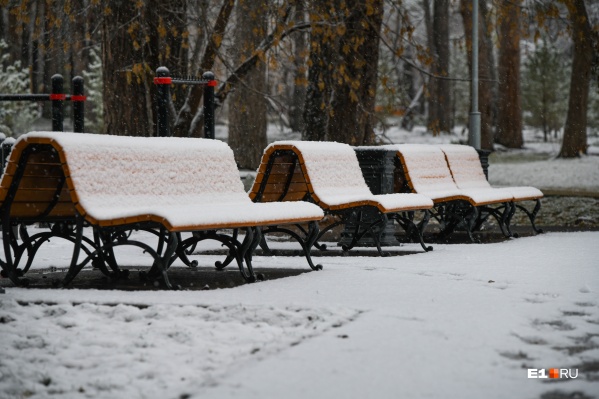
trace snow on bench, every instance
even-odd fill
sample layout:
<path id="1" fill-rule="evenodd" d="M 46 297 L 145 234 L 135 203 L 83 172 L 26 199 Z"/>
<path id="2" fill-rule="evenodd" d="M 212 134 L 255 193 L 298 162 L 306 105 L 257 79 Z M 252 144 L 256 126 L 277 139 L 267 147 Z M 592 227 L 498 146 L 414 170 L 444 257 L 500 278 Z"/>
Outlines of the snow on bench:
<path id="1" fill-rule="evenodd" d="M 443 145 L 439 146 L 445 155 L 447 163 L 457 187 L 464 190 L 473 189 L 495 189 L 489 183 L 484 174 L 477 151 L 472 146 L 460 145 Z M 506 187 L 501 189 L 510 193 L 513 201 L 535 200 L 543 197 L 543 193 L 539 189 L 532 187 Z"/>
<path id="2" fill-rule="evenodd" d="M 396 150 L 411 189 L 415 192 L 423 194 L 433 199 L 436 203 L 459 200 L 467 201 L 474 206 L 479 206 L 502 203 L 511 201 L 513 197 L 510 191 L 502 189 L 489 190 L 488 187 L 470 186 L 461 189 L 454 180 L 443 151 L 438 146 L 421 144 L 386 145 L 385 148 Z"/>
<path id="3" fill-rule="evenodd" d="M 544 194 L 538 189 L 534 187 L 526 186 L 495 188 L 490 185 L 486 178 L 477 152 L 473 147 L 464 145 L 443 145 L 439 147 L 444 153 L 453 178 L 458 188 L 465 190 L 475 189 L 478 190 L 488 190 L 492 192 L 500 190 L 510 193 L 512 202 L 532 201 L 536 201 L 536 207 L 531 211 L 518 204 L 512 204 L 514 208 L 510 216 L 510 220 L 516 207 L 522 210 L 528 216 L 534 231 L 538 233 L 543 232 L 535 226 L 535 220 L 541 206 L 540 199 Z M 509 233 L 510 222 L 508 219 L 507 227 Z"/>
<path id="4" fill-rule="evenodd" d="M 341 221 L 333 225 L 345 223 L 347 214 L 366 207 L 374 208 L 383 215 L 409 211 L 430 209 L 433 205 L 432 200 L 424 195 L 416 194 L 386 194 L 376 195 L 372 194 L 365 181 L 354 150 L 350 145 L 333 142 L 279 141 L 271 144 L 265 149 L 255 182 L 250 192 L 250 197 L 257 202 L 285 201 L 302 199 L 316 203 L 328 214 L 343 215 Z M 320 236 L 330 229 L 322 230 Z M 347 248 L 354 246 L 355 242 Z"/>
<path id="5" fill-rule="evenodd" d="M 443 152 L 438 146 L 419 144 L 400 144 L 385 146 L 385 148 L 397 151 L 397 156 L 400 160 L 404 175 L 411 191 L 423 194 L 431 198 L 435 202 L 436 212 L 432 215 L 441 222 L 442 227 L 441 236 L 446 236 L 452 233 L 456 228 L 461 227 L 467 232 L 472 241 L 476 241 L 472 233 L 480 228 L 489 215 L 493 216 L 497 221 L 503 233 L 507 236 L 511 236 L 509 229 L 509 218 L 512 208 L 510 204 L 513 197 L 509 191 L 502 189 L 490 189 L 477 187 L 464 189 L 460 189 L 455 183 Z"/>
<path id="6" fill-rule="evenodd" d="M 413 144 L 384 146 L 390 149 L 396 150 L 410 188 L 414 192 L 425 194 L 434 200 L 435 204 L 450 203 L 457 201 L 467 201 L 472 207 L 473 215 L 464 214 L 459 206 L 447 207 L 443 210 L 446 214 L 453 214 L 460 220 L 459 224 L 467 230 L 472 239 L 472 231 L 479 228 L 488 215 L 495 217 L 504 235 L 511 238 L 510 223 L 516 207 L 522 209 L 528 216 L 535 231 L 540 232 L 534 225 L 534 220 L 540 207 L 538 198 L 542 197 L 542 193 L 533 187 L 497 188 L 491 187 L 486 180 L 477 152 L 472 147 L 452 145 L 441 146 Z M 537 200 L 537 205 L 531 213 L 520 205 L 514 205 L 514 201 L 528 200 L 533 199 Z M 440 211 L 441 219 L 447 219 Z"/>
<path id="7" fill-rule="evenodd" d="M 27 221 L 73 220 L 80 216 L 93 227 L 102 228 L 148 223 L 161 226 L 170 233 L 193 232 L 220 229 L 253 228 L 260 226 L 316 221 L 323 217 L 323 211 L 315 205 L 303 202 L 259 204 L 252 202 L 243 188 L 232 151 L 226 143 L 209 139 L 128 137 L 75 133 L 33 132 L 22 136 L 17 140 L 1 182 L 0 197 L 4 218 Z"/>

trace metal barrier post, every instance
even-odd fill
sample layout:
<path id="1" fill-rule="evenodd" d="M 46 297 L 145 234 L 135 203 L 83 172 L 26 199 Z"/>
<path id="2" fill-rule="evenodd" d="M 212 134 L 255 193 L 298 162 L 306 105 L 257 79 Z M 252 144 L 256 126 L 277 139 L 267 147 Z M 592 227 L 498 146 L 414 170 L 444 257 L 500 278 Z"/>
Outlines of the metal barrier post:
<path id="1" fill-rule="evenodd" d="M 216 86 L 216 82 L 214 73 L 207 71 L 202 76 L 203 79 L 207 81 L 207 82 L 204 88 L 204 138 L 215 139 L 215 115 L 214 110 L 215 106 L 214 91 L 214 87 Z"/>
<path id="2" fill-rule="evenodd" d="M 50 96 L 50 99 L 52 103 L 52 131 L 63 131 L 63 103 L 65 99 L 66 101 L 66 96 L 63 91 L 63 83 L 64 81 L 62 75 L 58 74 L 54 74 L 51 79 L 52 88 Z"/>
<path id="3" fill-rule="evenodd" d="M 167 137 L 171 136 L 169 118 L 169 108 L 170 86 L 172 82 L 168 68 L 164 67 L 159 67 L 156 71 L 156 77 L 154 78 L 154 82 L 157 86 L 157 135 L 161 137 Z"/>
<path id="4" fill-rule="evenodd" d="M 73 112 L 73 131 L 80 133 L 84 132 L 84 106 L 86 99 L 84 92 L 84 79 L 79 76 L 75 76 L 72 81 L 72 87 L 73 93 L 71 97 Z"/>

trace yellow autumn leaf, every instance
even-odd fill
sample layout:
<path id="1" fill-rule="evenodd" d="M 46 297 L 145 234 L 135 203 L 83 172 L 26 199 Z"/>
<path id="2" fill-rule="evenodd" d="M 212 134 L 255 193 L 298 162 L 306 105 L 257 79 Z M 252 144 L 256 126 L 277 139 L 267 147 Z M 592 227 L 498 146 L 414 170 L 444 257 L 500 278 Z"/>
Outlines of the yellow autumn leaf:
<path id="1" fill-rule="evenodd" d="M 222 35 L 213 35 L 213 41 L 216 47 L 220 47 L 221 44 L 223 39 Z"/>
<path id="2" fill-rule="evenodd" d="M 366 13 L 368 16 L 372 16 L 374 14 L 374 10 L 373 6 L 369 3 L 367 4 L 366 5 Z"/>
<path id="3" fill-rule="evenodd" d="M 164 26 L 162 18 L 160 18 L 160 20 L 159 24 L 157 28 L 158 33 L 160 38 L 165 38 L 167 34 L 167 31 L 165 26 Z"/>

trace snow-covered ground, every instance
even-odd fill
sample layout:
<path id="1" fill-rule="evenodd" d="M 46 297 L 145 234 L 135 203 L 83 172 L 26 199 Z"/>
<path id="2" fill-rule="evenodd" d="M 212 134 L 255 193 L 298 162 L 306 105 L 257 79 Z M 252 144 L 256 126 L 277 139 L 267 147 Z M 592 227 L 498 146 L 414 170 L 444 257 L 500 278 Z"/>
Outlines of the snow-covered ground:
<path id="1" fill-rule="evenodd" d="M 537 398 L 548 392 L 583 392 L 589 397 L 599 394 L 599 268 L 599 232 L 552 233 L 493 244 L 436 245 L 432 253 L 422 253 L 415 244 L 401 249 L 415 254 L 387 257 L 317 257 L 325 270 L 228 289 L 177 292 L 159 291 L 130 292 L 86 290 L 44 290 L 9 288 L 0 298 L 0 391 L 3 398 L 33 397 L 98 398 L 366 398 Z M 303 257 L 256 257 L 256 268 L 308 269 Z M 528 369 L 568 368 L 578 370 L 578 378 L 571 380 L 528 379 Z M 57 245 L 43 257 L 40 266 L 65 266 L 65 248 Z M 124 264 L 147 265 L 147 258 L 130 255 Z M 200 257 L 203 265 L 213 264 L 216 256 Z"/>
<path id="2" fill-rule="evenodd" d="M 599 232 L 551 233 L 490 244 L 435 245 L 434 252 L 424 253 L 416 243 L 394 249 L 402 255 L 384 258 L 348 256 L 314 258 L 325 270 L 225 289 L 201 291 L 120 291 L 80 289 L 26 289 L 9 287 L 0 297 L 0 398 L 495 398 L 590 398 L 599 396 Z M 523 159 L 517 163 L 505 159 L 491 166 L 492 183 L 501 184 L 504 177 L 511 183 L 593 190 L 599 189 L 599 155 L 570 161 L 554 160 L 543 142 L 523 151 Z M 42 250 L 34 269 L 67 266 L 70 247 L 54 240 Z M 255 257 L 255 268 L 308 270 L 304 257 Z M 528 379 L 528 369 L 563 368 L 578 372 L 576 379 Z M 389 131 L 395 142 L 454 142 L 461 135 L 436 137 Z M 149 266 L 148 255 L 126 250 L 121 257 L 124 266 Z M 197 258 L 202 266 L 212 265 L 223 256 L 205 254 Z M 275 243 L 276 248 L 295 248 L 290 242 Z M 203 249 L 219 250 L 218 245 L 206 243 Z"/>

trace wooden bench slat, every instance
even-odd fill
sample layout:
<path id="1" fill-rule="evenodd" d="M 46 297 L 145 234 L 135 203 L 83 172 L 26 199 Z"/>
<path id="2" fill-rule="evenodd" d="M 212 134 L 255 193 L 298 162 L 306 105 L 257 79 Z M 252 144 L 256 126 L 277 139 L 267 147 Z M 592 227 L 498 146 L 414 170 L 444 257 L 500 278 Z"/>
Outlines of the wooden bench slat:
<path id="1" fill-rule="evenodd" d="M 290 164 L 294 162 L 294 158 L 292 154 L 286 154 L 282 155 L 277 155 L 275 159 L 276 164 L 277 163 L 284 164 Z"/>
<path id="2" fill-rule="evenodd" d="M 305 191 L 303 192 L 295 192 L 287 193 L 287 194 L 283 200 L 284 201 L 298 201 L 302 200 L 305 196 L 307 192 Z M 281 194 L 279 193 L 265 193 L 262 197 L 260 202 L 270 202 L 279 201 Z"/>
<path id="3" fill-rule="evenodd" d="M 62 179 L 58 176 L 54 177 L 38 176 L 24 176 L 21 180 L 19 185 L 19 189 L 48 188 L 57 188 L 59 183 Z M 3 189 L 6 189 L 10 187 L 4 187 L 4 181 L 0 187 Z"/>
<path id="4" fill-rule="evenodd" d="M 54 196 L 56 192 L 56 189 L 25 189 L 19 188 L 15 196 L 14 202 L 45 202 L 49 203 L 54 200 Z M 70 202 L 71 200 L 70 193 L 65 187 L 61 192 L 59 197 L 59 201 Z"/>
<path id="5" fill-rule="evenodd" d="M 48 202 L 39 203 L 29 202 L 27 203 L 13 203 L 10 213 L 11 217 L 18 218 L 37 217 L 48 208 Z M 58 202 L 48 216 L 49 217 L 75 217 L 75 207 L 72 202 Z"/>
<path id="6" fill-rule="evenodd" d="M 60 163 L 36 163 L 32 164 L 28 163 L 25 168 L 24 176 L 29 176 L 50 177 L 54 177 L 63 176 L 63 171 Z M 12 162 L 8 162 L 5 170 L 5 174 L 12 176 L 16 173 L 17 167 L 16 163 Z"/>
<path id="7" fill-rule="evenodd" d="M 308 184 L 305 182 L 290 183 L 288 187 L 287 186 L 287 182 L 273 183 L 269 182 L 265 184 L 265 192 L 283 192 L 287 187 L 287 191 L 306 191 L 308 188 Z"/>
<path id="8" fill-rule="evenodd" d="M 60 163 L 60 159 L 58 153 L 54 150 L 50 150 L 48 151 L 44 151 L 37 153 L 30 154 L 28 158 L 28 162 L 33 163 Z"/>
<path id="9" fill-rule="evenodd" d="M 293 165 L 292 163 L 275 163 L 271 169 L 270 174 L 288 174 L 291 169 Z M 265 164 L 263 169 L 263 165 L 261 165 L 260 168 L 260 172 L 265 172 L 266 170 L 266 166 Z M 299 169 L 297 165 L 296 164 L 296 169 Z"/>
<path id="10" fill-rule="evenodd" d="M 289 177 L 288 173 L 281 173 L 279 174 L 270 174 L 267 180 L 268 184 L 281 183 L 285 183 L 288 181 Z M 291 179 L 291 183 L 307 183 L 301 170 L 298 169 L 293 175 Z M 257 183 L 262 183 L 263 179 L 264 179 L 265 175 L 264 173 L 257 173 L 255 181 Z"/>

